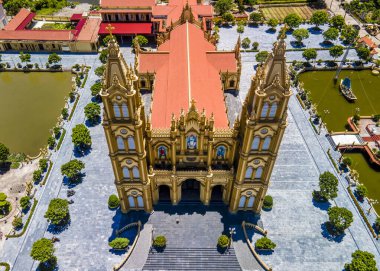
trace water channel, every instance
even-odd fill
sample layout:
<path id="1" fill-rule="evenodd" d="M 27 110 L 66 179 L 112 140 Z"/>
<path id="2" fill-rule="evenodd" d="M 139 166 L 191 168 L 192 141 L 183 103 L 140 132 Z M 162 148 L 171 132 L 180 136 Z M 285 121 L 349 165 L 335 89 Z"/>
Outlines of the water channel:
<path id="1" fill-rule="evenodd" d="M 32 72 L 28 73 L 18 72 L 2 72 L 0 75 L 0 141 L 10 148 L 10 151 L 14 153 L 21 152 L 32 156 L 39 153 L 39 149 L 47 144 L 47 140 L 50 134 L 49 130 L 54 127 L 65 103 L 64 97 L 70 92 L 72 74 L 69 72 L 58 72 L 54 73 L 46 72 Z"/>

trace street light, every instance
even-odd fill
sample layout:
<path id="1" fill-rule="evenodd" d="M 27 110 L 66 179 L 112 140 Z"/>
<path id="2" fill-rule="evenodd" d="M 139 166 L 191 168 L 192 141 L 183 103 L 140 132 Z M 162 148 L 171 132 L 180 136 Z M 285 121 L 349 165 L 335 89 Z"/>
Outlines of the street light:
<path id="1" fill-rule="evenodd" d="M 228 248 L 227 251 L 229 252 L 233 239 L 233 234 L 234 234 L 236 233 L 235 228 L 236 227 L 230 227 L 229 230 L 230 237 L 229 238 Z"/>
<path id="2" fill-rule="evenodd" d="M 152 253 L 153 251 L 154 237 L 154 232 L 155 228 L 153 226 L 152 229 L 152 237 L 151 244 L 151 248 L 150 249 Z"/>

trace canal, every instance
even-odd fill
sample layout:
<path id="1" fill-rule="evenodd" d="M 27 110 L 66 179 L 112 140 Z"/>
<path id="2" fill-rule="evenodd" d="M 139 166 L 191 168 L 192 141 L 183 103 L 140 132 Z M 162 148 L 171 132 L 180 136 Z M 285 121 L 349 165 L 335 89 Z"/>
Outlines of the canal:
<path id="1" fill-rule="evenodd" d="M 380 114 L 380 76 L 373 76 L 369 70 L 357 71 L 345 70 L 340 73 L 338 84 L 334 84 L 333 79 L 335 75 L 335 71 L 321 71 L 305 72 L 300 75 L 300 81 L 304 83 L 304 89 L 309 91 L 312 101 L 316 104 L 318 112 L 322 117 L 327 126 L 328 130 L 336 132 L 345 130 L 348 117 L 353 116 L 358 107 L 360 115 Z M 371 166 L 367 161 L 366 157 L 361 153 L 348 153 L 344 155 L 351 157 L 353 160 L 352 168 L 356 169 L 359 173 L 359 181 L 365 185 L 369 191 L 369 197 L 376 199 L 380 202 L 380 170 Z M 352 82 L 352 88 L 354 93 L 358 99 L 353 103 L 348 102 L 342 95 L 339 90 L 339 83 L 341 78 L 349 77 Z M 374 206 L 379 215 L 380 213 L 380 203 Z M 323 113 L 326 109 L 330 112 L 327 114 Z"/>
<path id="2" fill-rule="evenodd" d="M 10 151 L 14 153 L 21 152 L 32 156 L 39 154 L 39 149 L 47 144 L 47 140 L 50 134 L 49 130 L 54 127 L 65 103 L 64 97 L 67 96 L 71 89 L 71 82 L 72 74 L 69 72 L 58 72 L 54 73 L 44 72 L 32 72 L 28 73 L 16 72 L 2 72 L 0 75 L 0 141 L 10 148 Z"/>

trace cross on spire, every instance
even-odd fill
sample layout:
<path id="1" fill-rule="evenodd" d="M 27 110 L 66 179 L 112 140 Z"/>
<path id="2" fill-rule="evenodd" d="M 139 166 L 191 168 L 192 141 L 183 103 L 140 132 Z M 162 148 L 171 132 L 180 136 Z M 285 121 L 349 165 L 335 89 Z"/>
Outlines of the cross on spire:
<path id="1" fill-rule="evenodd" d="M 112 36 L 112 31 L 116 28 L 114 27 L 110 24 L 108 24 L 106 28 L 106 30 L 108 30 L 110 35 Z"/>

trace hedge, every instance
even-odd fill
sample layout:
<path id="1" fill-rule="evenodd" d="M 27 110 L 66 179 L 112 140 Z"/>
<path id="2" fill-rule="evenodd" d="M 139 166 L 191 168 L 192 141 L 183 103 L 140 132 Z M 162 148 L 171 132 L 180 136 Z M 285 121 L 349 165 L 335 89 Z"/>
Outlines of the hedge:
<path id="1" fill-rule="evenodd" d="M 88 78 L 89 70 L 88 71 L 86 67 L 86 74 L 81 86 L 81 88 L 85 88 L 84 87 L 86 83 Z"/>
<path id="2" fill-rule="evenodd" d="M 62 143 L 66 133 L 66 130 L 63 128 L 62 128 L 63 130 L 59 139 L 58 143 L 56 147 L 57 152 L 58 151 Z"/>
<path id="3" fill-rule="evenodd" d="M 69 116 L 68 121 L 70 121 L 74 113 L 80 97 L 80 93 L 79 95 L 78 93 L 77 98 L 75 101 L 72 109 Z"/>
<path id="4" fill-rule="evenodd" d="M 49 161 L 49 167 L 47 172 L 42 183 L 41 184 L 41 185 L 45 185 L 45 184 L 50 173 L 53 165 L 53 162 L 51 161 Z"/>
<path id="5" fill-rule="evenodd" d="M 34 199 L 34 202 L 32 207 L 28 218 L 21 232 L 16 234 L 10 235 L 6 235 L 7 238 L 14 238 L 21 237 L 25 232 L 29 224 L 34 212 L 38 202 L 38 200 Z"/>

